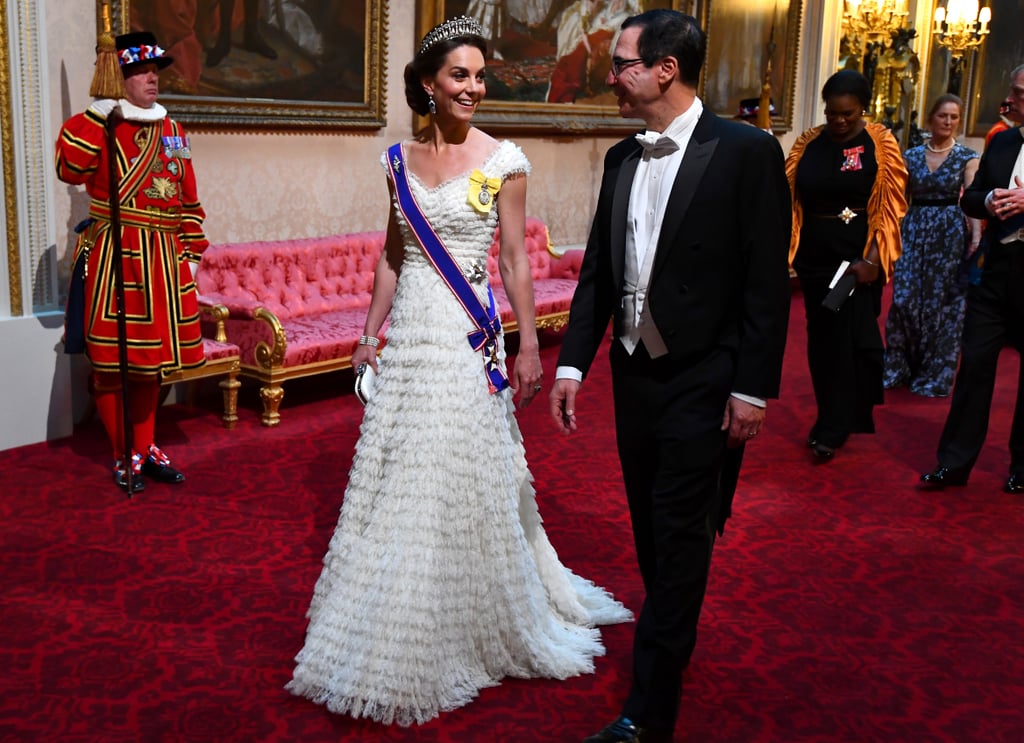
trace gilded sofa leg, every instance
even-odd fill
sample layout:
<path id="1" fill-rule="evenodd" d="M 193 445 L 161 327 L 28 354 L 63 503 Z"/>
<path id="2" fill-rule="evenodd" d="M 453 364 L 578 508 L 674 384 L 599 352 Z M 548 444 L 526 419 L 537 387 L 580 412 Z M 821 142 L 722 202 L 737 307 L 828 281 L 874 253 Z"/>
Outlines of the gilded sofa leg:
<path id="1" fill-rule="evenodd" d="M 222 418 L 224 427 L 230 429 L 234 428 L 238 420 L 237 410 L 238 392 L 241 384 L 238 379 L 238 371 L 232 371 L 223 379 L 218 384 L 222 390 L 224 410 Z"/>
<path id="2" fill-rule="evenodd" d="M 277 426 L 280 422 L 279 407 L 282 400 L 284 392 L 282 387 L 277 384 L 265 384 L 260 391 L 260 395 L 263 401 L 263 410 L 262 423 L 264 426 L 271 427 Z"/>

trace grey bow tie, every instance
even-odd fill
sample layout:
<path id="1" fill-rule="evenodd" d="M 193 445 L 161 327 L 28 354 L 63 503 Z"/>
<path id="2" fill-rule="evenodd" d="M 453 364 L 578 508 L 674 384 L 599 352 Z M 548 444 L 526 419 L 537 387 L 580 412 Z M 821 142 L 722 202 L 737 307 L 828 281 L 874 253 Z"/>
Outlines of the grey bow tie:
<path id="1" fill-rule="evenodd" d="M 674 140 L 669 137 L 656 132 L 645 132 L 634 135 L 637 141 L 643 149 L 645 154 L 650 157 L 659 157 L 669 154 L 678 150 L 678 145 Z"/>

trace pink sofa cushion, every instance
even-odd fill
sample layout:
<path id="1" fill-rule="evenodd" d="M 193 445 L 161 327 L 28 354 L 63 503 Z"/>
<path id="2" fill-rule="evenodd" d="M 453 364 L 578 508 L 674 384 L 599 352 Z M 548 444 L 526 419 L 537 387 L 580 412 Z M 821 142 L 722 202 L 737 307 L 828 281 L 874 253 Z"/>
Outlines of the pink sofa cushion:
<path id="1" fill-rule="evenodd" d="M 240 356 L 240 348 L 236 344 L 226 342 L 222 343 L 212 339 L 204 337 L 203 340 L 204 358 L 208 361 L 214 361 L 234 357 Z"/>
<path id="2" fill-rule="evenodd" d="M 550 241 L 548 231 L 544 222 L 536 218 L 528 217 L 526 221 L 525 238 L 525 244 L 531 267 L 531 276 L 536 281 L 549 278 L 551 274 L 552 255 L 550 251 Z M 500 242 L 500 225 L 497 230 L 488 255 L 488 271 L 491 279 L 492 285 L 497 286 L 502 282 L 498 265 L 498 258 Z"/>
<path id="3" fill-rule="evenodd" d="M 204 253 L 197 277 L 199 295 L 224 303 L 234 315 L 238 306 L 262 306 L 274 313 L 282 322 L 288 319 L 368 306 L 372 292 L 374 270 L 383 246 L 385 233 L 381 231 L 282 241 L 213 245 Z"/>
<path id="4" fill-rule="evenodd" d="M 568 312 L 577 282 L 569 279 L 549 279 L 534 282 L 534 294 L 535 314 L 538 318 L 562 312 Z M 503 323 L 507 323 L 514 319 L 514 314 L 503 286 L 495 286 L 493 290 Z"/>

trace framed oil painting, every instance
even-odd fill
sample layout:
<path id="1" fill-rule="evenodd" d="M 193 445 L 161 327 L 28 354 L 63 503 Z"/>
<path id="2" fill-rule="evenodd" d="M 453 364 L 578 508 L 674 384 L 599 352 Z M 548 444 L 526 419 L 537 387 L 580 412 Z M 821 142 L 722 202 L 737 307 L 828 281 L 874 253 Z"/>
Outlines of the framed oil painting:
<path id="1" fill-rule="evenodd" d="M 742 100 L 759 98 L 767 71 L 771 89 L 771 101 L 774 108 L 771 127 L 776 131 L 791 130 L 798 40 L 800 34 L 801 0 L 708 0 L 704 18 L 704 27 L 708 37 L 708 51 L 703 73 L 701 96 L 704 103 L 719 115 L 734 116 L 738 114 Z"/>
<path id="2" fill-rule="evenodd" d="M 740 100 L 759 96 L 767 62 L 769 40 L 774 41 L 771 78 L 777 114 L 773 120 L 781 129 L 790 127 L 801 0 L 552 0 L 419 0 L 419 38 L 444 19 L 463 14 L 479 19 L 489 44 L 487 96 L 475 119 L 484 128 L 553 133 L 610 133 L 636 130 L 638 122 L 621 119 L 614 96 L 605 84 L 613 42 L 624 18 L 652 8 L 673 8 L 695 16 L 708 33 L 709 47 L 700 93 L 709 107 L 726 118 L 737 114 Z"/>
<path id="3" fill-rule="evenodd" d="M 182 122 L 195 129 L 379 128 L 385 124 L 384 75 L 387 0 L 114 0 L 110 4 L 115 34 L 144 29 L 153 32 L 174 63 L 161 72 L 161 102 Z M 103 2 L 97 0 L 98 27 Z"/>
<path id="4" fill-rule="evenodd" d="M 418 18 L 419 40 L 438 22 L 463 14 L 479 19 L 488 42 L 487 96 L 473 120 L 483 128 L 543 133 L 610 133 L 636 130 L 642 124 L 620 118 L 615 98 L 606 85 L 612 45 L 622 20 L 645 9 L 670 6 L 691 14 L 699 12 L 696 0 L 497 0 L 420 0 Z M 409 60 L 398 58 L 394 63 L 400 67 Z"/>

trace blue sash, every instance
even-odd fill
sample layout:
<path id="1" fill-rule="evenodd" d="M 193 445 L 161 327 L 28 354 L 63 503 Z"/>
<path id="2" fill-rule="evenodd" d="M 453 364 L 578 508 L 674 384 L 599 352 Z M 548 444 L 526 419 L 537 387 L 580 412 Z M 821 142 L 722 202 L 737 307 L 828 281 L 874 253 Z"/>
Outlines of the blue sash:
<path id="1" fill-rule="evenodd" d="M 497 358 L 497 342 L 502 330 L 492 291 L 488 284 L 488 307 L 484 306 L 460 268 L 421 210 L 412 193 L 408 181 L 401 146 L 399 142 L 388 149 L 388 165 L 396 190 L 399 208 L 430 261 L 452 293 L 463 307 L 477 328 L 468 334 L 468 342 L 473 349 L 482 352 L 489 390 L 492 394 L 508 387 L 509 382 Z"/>

